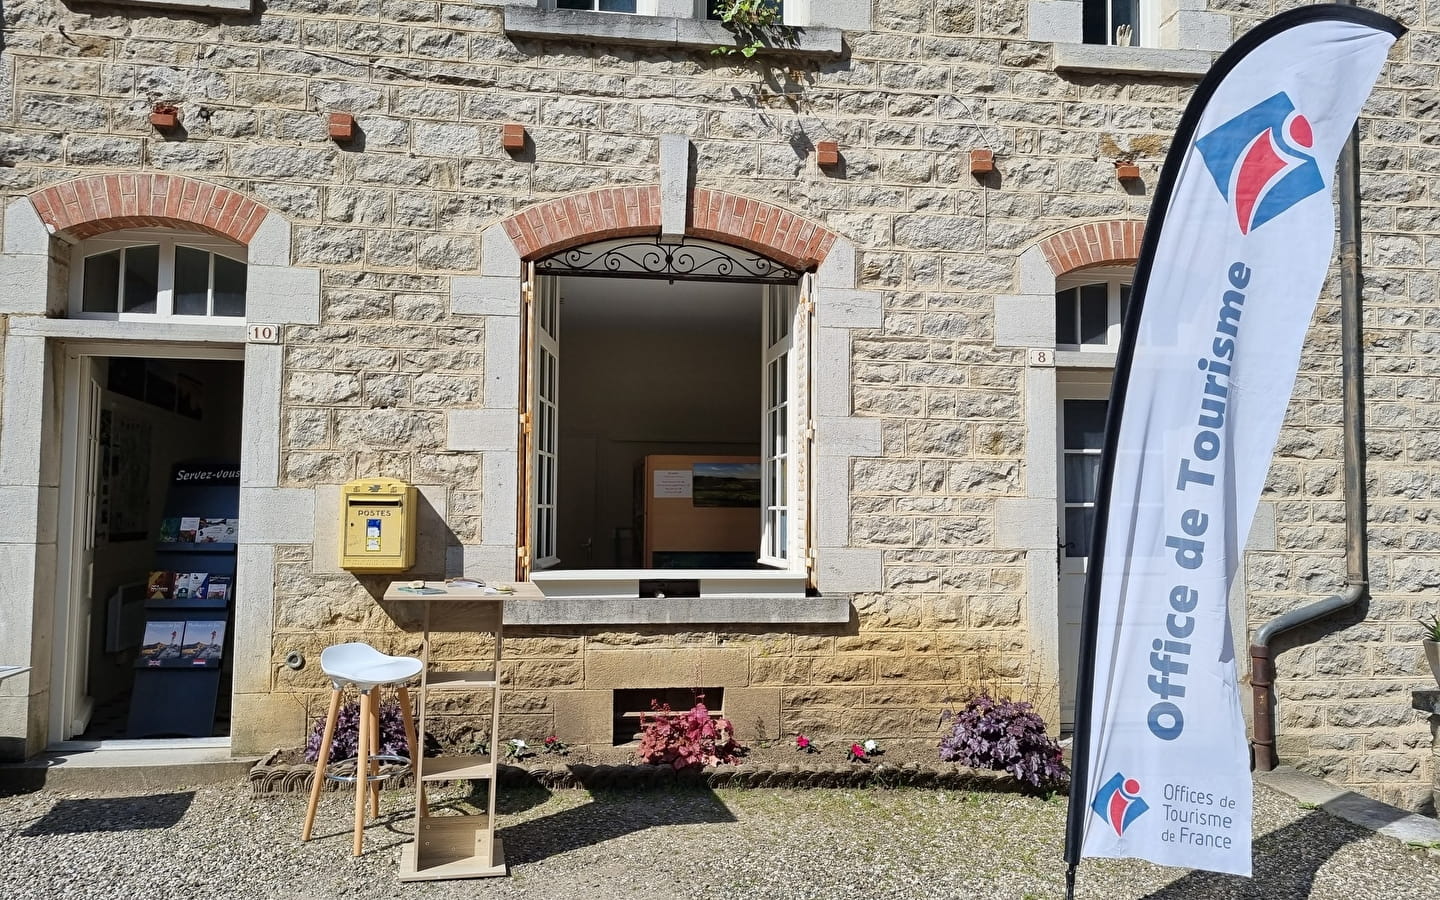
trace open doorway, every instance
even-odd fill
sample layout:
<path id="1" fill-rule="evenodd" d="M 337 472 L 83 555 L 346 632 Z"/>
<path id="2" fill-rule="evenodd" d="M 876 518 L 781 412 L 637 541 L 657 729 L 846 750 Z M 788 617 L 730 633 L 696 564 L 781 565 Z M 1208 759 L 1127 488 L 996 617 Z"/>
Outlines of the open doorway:
<path id="1" fill-rule="evenodd" d="M 100 344 L 65 352 L 64 433 L 61 479 L 51 742 L 59 745 L 132 739 L 221 738 L 229 735 L 240 451 L 242 420 L 243 351 L 238 348 L 126 348 L 123 356 Z"/>

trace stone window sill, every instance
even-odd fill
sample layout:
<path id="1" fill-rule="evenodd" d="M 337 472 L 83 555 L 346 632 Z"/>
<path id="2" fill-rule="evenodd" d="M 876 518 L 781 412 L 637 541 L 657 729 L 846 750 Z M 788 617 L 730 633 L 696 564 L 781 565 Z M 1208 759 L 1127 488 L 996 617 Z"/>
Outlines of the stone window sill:
<path id="1" fill-rule="evenodd" d="M 791 598 L 735 596 L 661 599 L 548 597 L 542 600 L 510 600 L 505 605 L 505 625 L 510 626 L 599 626 L 744 625 L 846 624 L 852 615 L 849 595 L 823 595 L 818 597 L 797 597 Z"/>
<path id="2" fill-rule="evenodd" d="M 1056 43 L 1053 48 L 1055 71 L 1195 77 L 1203 76 L 1211 66 L 1216 54 L 1209 51 L 1198 50 L 1111 46 L 1094 44 Z"/>
<path id="3" fill-rule="evenodd" d="M 182 10 L 197 12 L 208 12 L 244 14 L 252 13 L 253 0 L 112 0 L 117 5 L 127 7 L 152 7 L 157 9 Z"/>
<path id="4" fill-rule="evenodd" d="M 506 7 L 504 11 L 504 28 L 507 35 L 554 40 L 577 39 L 604 43 L 710 49 L 719 46 L 734 46 L 734 36 L 717 22 L 697 19 L 567 10 L 545 10 L 526 7 Z M 839 55 L 842 51 L 842 33 L 839 29 L 818 27 L 796 28 L 796 46 L 759 51 L 822 55 Z"/>

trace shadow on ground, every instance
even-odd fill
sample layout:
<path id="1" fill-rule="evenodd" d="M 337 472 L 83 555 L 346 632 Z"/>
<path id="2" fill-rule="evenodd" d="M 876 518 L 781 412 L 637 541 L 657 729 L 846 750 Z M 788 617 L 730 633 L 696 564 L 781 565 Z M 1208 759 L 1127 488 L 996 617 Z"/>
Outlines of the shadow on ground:
<path id="1" fill-rule="evenodd" d="M 720 824 L 738 821 L 726 805 L 708 787 L 675 787 L 664 792 L 629 792 L 593 791 L 587 804 L 501 828 L 498 833 L 505 843 L 507 860 L 511 864 L 530 863 L 654 827 L 689 824 Z M 503 814 L 537 806 L 550 796 L 546 790 L 513 791 L 496 810 Z"/>
<path id="2" fill-rule="evenodd" d="M 1317 871 L 1335 854 L 1348 844 L 1368 837 L 1368 832 L 1335 819 L 1326 813 L 1315 811 L 1289 825 L 1261 836 L 1255 840 L 1253 849 L 1254 873 L 1251 879 L 1221 873 L 1193 871 L 1159 890 L 1147 895 L 1145 900 L 1193 900 L 1197 898 L 1254 898 L 1266 900 L 1301 900 L 1310 896 Z"/>
<path id="3" fill-rule="evenodd" d="M 47 813 L 30 824 L 20 835 L 28 837 L 51 835 L 163 829 L 176 825 L 189 809 L 194 797 L 194 791 L 133 797 L 101 798 L 58 801 Z"/>

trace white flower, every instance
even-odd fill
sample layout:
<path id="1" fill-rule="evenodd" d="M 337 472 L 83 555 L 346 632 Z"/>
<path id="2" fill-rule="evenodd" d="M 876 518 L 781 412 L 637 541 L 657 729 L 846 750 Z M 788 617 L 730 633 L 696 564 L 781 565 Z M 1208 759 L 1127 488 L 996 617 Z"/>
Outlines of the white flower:
<path id="1" fill-rule="evenodd" d="M 527 748 L 526 742 L 522 739 L 512 739 L 510 742 L 511 745 L 517 749 L 523 749 Z"/>
<path id="2" fill-rule="evenodd" d="M 872 739 L 867 739 L 862 746 L 867 754 L 873 754 L 878 747 L 878 742 Z"/>

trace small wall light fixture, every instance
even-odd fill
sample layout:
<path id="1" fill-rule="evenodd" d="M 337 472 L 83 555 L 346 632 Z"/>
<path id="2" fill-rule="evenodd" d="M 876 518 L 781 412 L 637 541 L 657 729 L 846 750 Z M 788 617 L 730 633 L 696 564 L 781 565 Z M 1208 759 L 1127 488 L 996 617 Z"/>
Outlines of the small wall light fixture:
<path id="1" fill-rule="evenodd" d="M 979 176 L 992 173 L 995 169 L 993 151 L 986 149 L 976 149 L 970 150 L 970 170 L 973 175 Z"/>
<path id="2" fill-rule="evenodd" d="M 1132 161 L 1126 160 L 1117 160 L 1115 164 L 1116 174 L 1117 179 L 1123 182 L 1137 180 L 1140 178 L 1140 171 L 1138 165 Z"/>
<path id="3" fill-rule="evenodd" d="M 502 127 L 502 148 L 508 152 L 516 152 L 524 149 L 526 140 L 526 130 L 524 124 L 514 123 L 504 123 Z"/>
<path id="4" fill-rule="evenodd" d="M 837 166 L 840 160 L 838 142 L 833 140 L 821 140 L 816 145 L 816 161 L 818 166 L 822 168 Z"/>
<path id="5" fill-rule="evenodd" d="M 328 134 L 331 139 L 339 142 L 350 141 L 355 137 L 355 120 L 353 114 L 346 112 L 331 112 L 328 117 Z"/>

